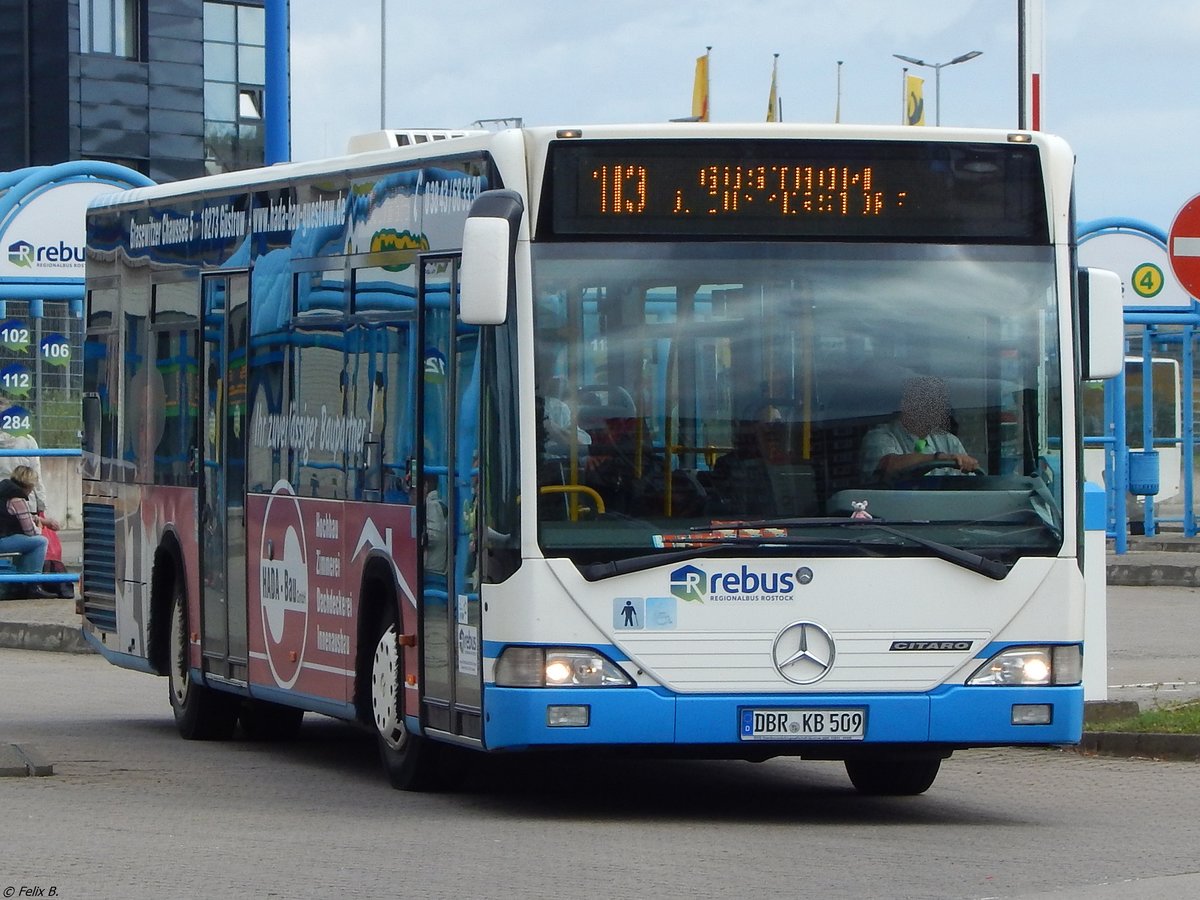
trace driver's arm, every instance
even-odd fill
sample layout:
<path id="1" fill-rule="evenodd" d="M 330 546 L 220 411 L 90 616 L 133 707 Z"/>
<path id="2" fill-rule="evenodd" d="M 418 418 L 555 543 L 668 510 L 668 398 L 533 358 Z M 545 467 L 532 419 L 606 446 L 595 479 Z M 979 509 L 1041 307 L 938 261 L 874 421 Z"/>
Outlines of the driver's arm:
<path id="1" fill-rule="evenodd" d="M 931 453 L 916 452 L 887 454 L 880 458 L 876 471 L 884 476 L 890 476 L 911 468 L 927 464 L 939 463 L 948 468 L 956 468 L 964 472 L 971 472 L 979 469 L 979 462 L 966 452 L 958 453 L 939 451 Z"/>
<path id="2" fill-rule="evenodd" d="M 875 471 L 885 476 L 889 476 L 910 468 L 932 462 L 942 457 L 947 457 L 947 465 L 951 464 L 949 460 L 951 454 L 909 452 L 889 454 L 882 457 Z"/>
<path id="3" fill-rule="evenodd" d="M 936 455 L 938 458 L 946 461 L 948 465 L 952 465 L 963 472 L 974 472 L 980 467 L 977 459 L 965 452 L 959 453 L 951 453 L 943 452 Z"/>

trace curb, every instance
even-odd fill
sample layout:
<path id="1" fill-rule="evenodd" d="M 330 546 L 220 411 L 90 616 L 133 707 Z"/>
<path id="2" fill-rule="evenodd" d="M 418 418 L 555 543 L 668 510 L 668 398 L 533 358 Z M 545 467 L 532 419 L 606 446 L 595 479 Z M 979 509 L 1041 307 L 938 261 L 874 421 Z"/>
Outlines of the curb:
<path id="1" fill-rule="evenodd" d="M 1076 748 L 1078 753 L 1114 757 L 1200 762 L 1200 735 L 1120 732 L 1085 732 L 1080 743 Z"/>
<path id="2" fill-rule="evenodd" d="M 38 650 L 74 653 L 93 653 L 96 651 L 83 639 L 82 628 L 71 626 L 44 624 L 0 623 L 0 649 Z"/>
<path id="3" fill-rule="evenodd" d="M 1195 566 L 1166 564 L 1149 566 L 1137 563 L 1109 562 L 1106 568 L 1106 580 L 1108 585 L 1136 587 L 1159 586 L 1200 587 L 1200 567 Z"/>

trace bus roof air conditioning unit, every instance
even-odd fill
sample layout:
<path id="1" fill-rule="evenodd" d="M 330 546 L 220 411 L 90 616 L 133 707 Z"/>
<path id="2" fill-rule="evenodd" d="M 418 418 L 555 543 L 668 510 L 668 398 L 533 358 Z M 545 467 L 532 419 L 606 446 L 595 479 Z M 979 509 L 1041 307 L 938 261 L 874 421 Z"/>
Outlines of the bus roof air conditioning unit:
<path id="1" fill-rule="evenodd" d="M 348 139 L 347 152 L 353 154 L 386 149 L 392 149 L 448 139 L 487 134 L 487 130 L 477 129 L 404 129 L 396 130 L 388 129 L 352 136 Z"/>

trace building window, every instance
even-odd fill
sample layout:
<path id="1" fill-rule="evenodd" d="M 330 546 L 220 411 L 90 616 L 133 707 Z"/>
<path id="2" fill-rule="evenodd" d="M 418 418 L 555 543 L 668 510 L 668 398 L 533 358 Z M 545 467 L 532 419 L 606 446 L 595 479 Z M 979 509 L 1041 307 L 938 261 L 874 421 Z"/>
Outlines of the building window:
<path id="1" fill-rule="evenodd" d="M 265 81 L 265 15 L 263 7 L 210 1 L 204 3 L 205 128 L 206 172 L 217 173 L 263 165 L 264 160 L 263 98 Z"/>
<path id="2" fill-rule="evenodd" d="M 82 53 L 107 54 L 133 59 L 140 58 L 141 7 L 144 0 L 80 0 L 80 49 Z"/>

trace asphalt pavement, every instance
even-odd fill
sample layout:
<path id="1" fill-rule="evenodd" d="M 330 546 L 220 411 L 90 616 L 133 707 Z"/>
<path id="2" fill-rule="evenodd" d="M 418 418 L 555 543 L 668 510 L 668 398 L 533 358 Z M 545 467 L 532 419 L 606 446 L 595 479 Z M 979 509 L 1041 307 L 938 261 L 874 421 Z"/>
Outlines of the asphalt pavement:
<path id="1" fill-rule="evenodd" d="M 1144 709 L 1186 700 L 1200 699 L 1200 657 L 1196 638 L 1200 633 L 1200 539 L 1170 533 L 1153 537 L 1131 536 L 1129 551 L 1124 554 L 1109 553 L 1107 564 L 1108 670 L 1108 701 L 1088 703 L 1087 721 L 1097 723 Z M 35 600 L 0 600 L 0 648 L 32 649 L 73 653 L 93 653 L 82 637 L 75 599 L 39 599 Z M 1086 733 L 1083 750 L 1125 756 L 1147 756 L 1200 760 L 1200 736 L 1127 735 L 1105 732 Z M 66 567 L 73 571 L 81 570 L 81 534 L 76 531 L 61 532 Z"/>

